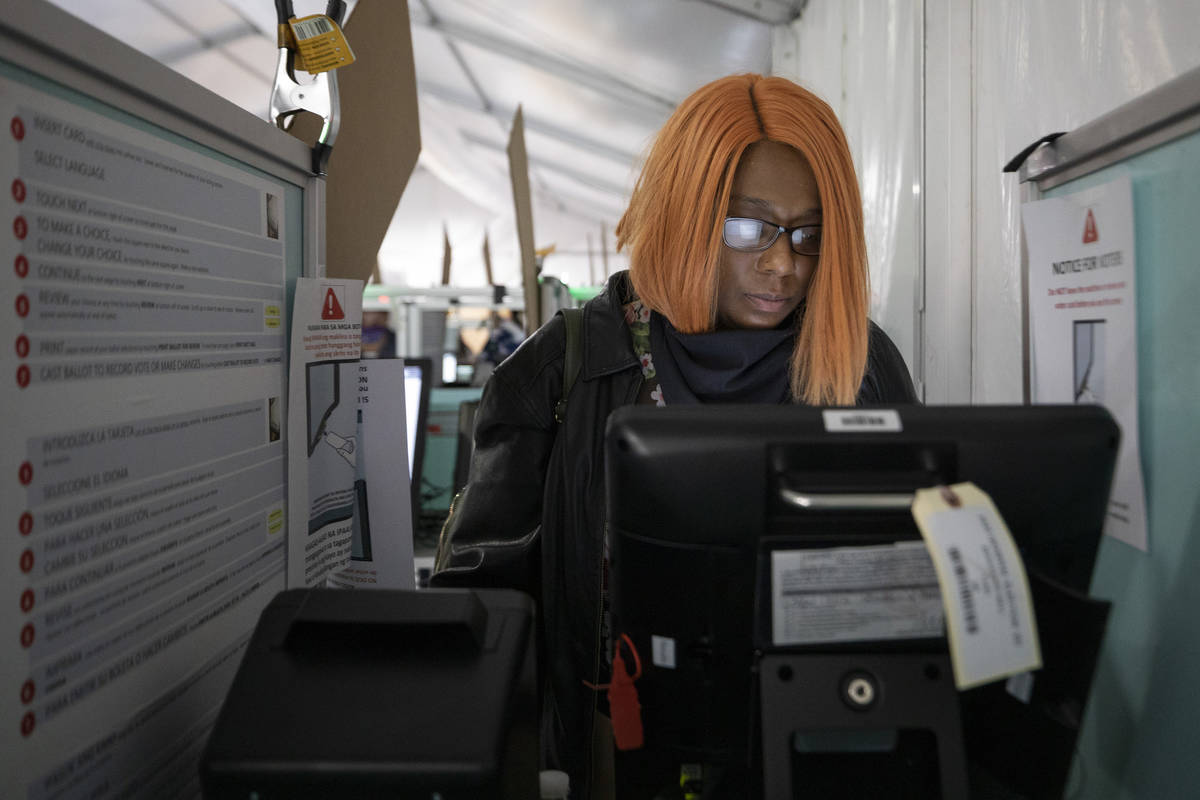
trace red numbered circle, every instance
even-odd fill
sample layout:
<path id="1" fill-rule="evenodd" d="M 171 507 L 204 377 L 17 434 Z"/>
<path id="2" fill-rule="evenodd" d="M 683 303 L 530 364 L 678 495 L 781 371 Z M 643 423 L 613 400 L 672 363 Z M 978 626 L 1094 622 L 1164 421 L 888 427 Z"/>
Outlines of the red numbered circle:
<path id="1" fill-rule="evenodd" d="M 28 613 L 33 609 L 35 602 L 35 595 L 32 589 L 26 589 L 21 596 L 20 602 L 21 610 L 26 613 Z"/>
<path id="2" fill-rule="evenodd" d="M 33 465 L 27 461 L 20 466 L 18 474 L 19 479 L 22 485 L 28 486 L 32 482 L 33 476 Z"/>
<path id="3" fill-rule="evenodd" d="M 22 685 L 20 694 L 21 702 L 26 705 L 32 702 L 36 694 L 36 688 L 34 683 L 32 680 L 28 680 Z"/>
<path id="4" fill-rule="evenodd" d="M 27 259 L 24 255 L 18 255 L 14 263 L 14 271 L 18 277 L 23 278 L 27 276 L 29 269 L 29 263 Z"/>
<path id="5" fill-rule="evenodd" d="M 28 356 L 30 349 L 30 343 L 28 337 L 23 334 L 17 337 L 15 345 L 16 352 L 19 358 L 24 358 Z"/>
<path id="6" fill-rule="evenodd" d="M 24 737 L 29 737 L 32 733 L 35 727 L 35 715 L 31 712 L 27 712 L 23 717 L 21 723 L 21 732 Z"/>
<path id="7" fill-rule="evenodd" d="M 23 648 L 27 648 L 31 647 L 35 639 L 35 629 L 33 623 L 27 623 L 22 629 L 20 636 L 21 644 Z"/>
<path id="8" fill-rule="evenodd" d="M 27 574 L 32 571 L 34 564 L 34 556 L 32 550 L 26 549 L 22 554 L 19 561 L 19 565 L 22 572 Z"/>
<path id="9" fill-rule="evenodd" d="M 15 307 L 16 311 L 19 317 L 23 318 L 28 315 L 30 308 L 30 302 L 27 296 L 22 294 L 16 298 Z"/>
<path id="10" fill-rule="evenodd" d="M 13 197 L 17 203 L 22 203 L 26 197 L 26 187 L 22 180 L 18 178 L 13 181 L 11 188 Z"/>
<path id="11" fill-rule="evenodd" d="M 10 130 L 15 140 L 20 141 L 24 138 L 25 130 L 23 122 L 20 117 L 13 117 L 10 124 Z"/>
<path id="12" fill-rule="evenodd" d="M 29 512 L 24 512 L 19 519 L 18 529 L 22 536 L 27 536 L 32 532 L 34 523 L 33 515 Z"/>
<path id="13" fill-rule="evenodd" d="M 22 240 L 26 238 L 28 231 L 28 226 L 26 220 L 22 217 L 19 216 L 14 220 L 13 227 L 14 234 L 18 240 Z"/>
<path id="14" fill-rule="evenodd" d="M 23 389 L 27 387 L 31 378 L 31 374 L 28 365 L 23 364 L 18 367 L 16 377 L 18 386 Z"/>

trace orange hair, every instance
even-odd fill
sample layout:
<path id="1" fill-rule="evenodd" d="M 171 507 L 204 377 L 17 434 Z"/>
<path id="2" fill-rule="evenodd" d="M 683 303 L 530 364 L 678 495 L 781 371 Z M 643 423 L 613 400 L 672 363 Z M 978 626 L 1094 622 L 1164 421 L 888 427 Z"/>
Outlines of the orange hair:
<path id="1" fill-rule="evenodd" d="M 820 259 L 807 288 L 806 305 L 791 362 L 791 394 L 796 401 L 815 405 L 852 405 L 866 368 L 868 332 L 868 274 L 861 201 L 853 162 L 842 128 L 830 107 L 815 95 L 786 79 L 747 74 L 726 77 L 705 85 L 682 102 L 656 138 L 626 210 L 615 231 L 619 248 L 628 248 L 632 283 L 640 299 L 685 334 L 712 331 L 716 325 L 721 228 L 727 212 L 734 174 L 747 147 L 765 139 L 790 145 L 806 158 L 815 176 L 824 216 Z"/>

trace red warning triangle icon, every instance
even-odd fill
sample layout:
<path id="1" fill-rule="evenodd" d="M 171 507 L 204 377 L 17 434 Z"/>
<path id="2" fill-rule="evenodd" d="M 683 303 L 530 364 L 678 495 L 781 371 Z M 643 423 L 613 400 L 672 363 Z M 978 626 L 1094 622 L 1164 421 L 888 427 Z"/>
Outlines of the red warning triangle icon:
<path id="1" fill-rule="evenodd" d="M 1099 239 L 1098 231 L 1092 210 L 1088 208 L 1082 240 L 1084 244 L 1095 242 Z"/>
<path id="2" fill-rule="evenodd" d="M 333 288 L 328 288 L 323 302 L 321 318 L 328 320 L 337 320 L 344 319 L 344 312 L 338 300 Z"/>

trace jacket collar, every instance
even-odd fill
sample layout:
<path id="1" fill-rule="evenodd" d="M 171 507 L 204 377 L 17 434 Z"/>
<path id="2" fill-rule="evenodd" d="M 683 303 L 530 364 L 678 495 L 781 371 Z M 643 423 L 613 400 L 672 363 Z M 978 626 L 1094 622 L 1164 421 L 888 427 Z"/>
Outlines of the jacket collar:
<path id="1" fill-rule="evenodd" d="M 600 294 L 585 304 L 583 322 L 583 357 L 580 376 L 586 380 L 640 366 L 638 359 L 633 349 L 631 337 L 624 315 L 623 303 L 634 294 L 627 270 L 623 270 L 613 274 Z"/>

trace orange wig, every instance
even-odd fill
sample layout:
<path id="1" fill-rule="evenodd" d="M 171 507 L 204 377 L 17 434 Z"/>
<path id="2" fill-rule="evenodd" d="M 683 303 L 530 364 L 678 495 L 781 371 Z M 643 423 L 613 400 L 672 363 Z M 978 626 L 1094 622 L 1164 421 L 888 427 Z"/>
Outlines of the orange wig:
<path id="1" fill-rule="evenodd" d="M 628 248 L 632 286 L 645 304 L 665 317 L 682 333 L 713 331 L 716 322 L 721 230 L 727 212 L 734 174 L 747 147 L 765 139 L 792 146 L 806 158 L 814 173 L 822 205 L 823 233 L 820 257 L 807 290 L 806 305 L 791 362 L 791 390 L 794 401 L 817 405 L 852 405 L 866 368 L 868 331 L 868 275 L 862 209 L 854 165 L 842 128 L 830 107 L 818 97 L 786 79 L 749 74 L 726 77 L 703 86 L 680 104 L 656 139 L 616 233 L 619 248 Z"/>

